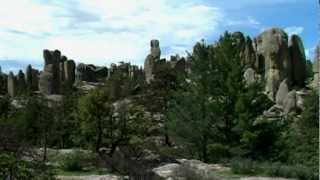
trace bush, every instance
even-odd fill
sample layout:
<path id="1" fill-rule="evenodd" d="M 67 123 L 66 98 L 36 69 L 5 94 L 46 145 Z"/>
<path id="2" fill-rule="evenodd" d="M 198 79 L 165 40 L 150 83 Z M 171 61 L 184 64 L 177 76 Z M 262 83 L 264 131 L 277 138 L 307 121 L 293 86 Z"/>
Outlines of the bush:
<path id="1" fill-rule="evenodd" d="M 92 155 L 83 151 L 79 150 L 74 150 L 73 152 L 65 154 L 62 157 L 62 159 L 60 163 L 61 168 L 65 171 L 80 171 L 84 170 L 85 167 L 89 165 L 93 158 Z"/>
<path id="2" fill-rule="evenodd" d="M 219 162 L 223 159 L 227 158 L 229 155 L 229 147 L 226 146 L 221 144 L 210 144 L 208 147 L 209 157 L 209 161 L 212 162 Z"/>
<path id="3" fill-rule="evenodd" d="M 260 173 L 260 169 L 258 167 L 256 162 L 252 160 L 248 159 L 235 159 L 231 161 L 231 169 L 234 173 L 239 174 L 246 174 L 251 175 L 258 174 Z"/>

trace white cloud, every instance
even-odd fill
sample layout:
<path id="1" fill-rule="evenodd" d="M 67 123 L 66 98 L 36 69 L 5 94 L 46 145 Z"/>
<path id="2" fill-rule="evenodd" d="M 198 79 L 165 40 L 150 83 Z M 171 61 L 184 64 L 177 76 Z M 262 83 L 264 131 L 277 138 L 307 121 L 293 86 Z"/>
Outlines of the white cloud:
<path id="1" fill-rule="evenodd" d="M 0 16 L 2 19 L 0 22 L 0 58 L 33 59 L 42 60 L 42 49 L 46 48 L 51 49 L 59 49 L 70 58 L 87 63 L 106 64 L 123 60 L 130 60 L 134 63 L 142 64 L 145 57 L 148 53 L 149 49 L 149 41 L 154 38 L 159 39 L 161 47 L 170 47 L 164 55 L 179 53 L 189 50 L 199 40 L 217 32 L 219 22 L 223 16 L 222 10 L 215 7 L 193 3 L 191 0 L 178 3 L 174 1 L 164 0 L 153 1 L 147 0 L 141 0 L 137 1 L 131 0 L 87 0 L 71 1 L 33 0 L 12 0 L 4 2 L 0 8 Z"/>
<path id="2" fill-rule="evenodd" d="M 283 30 L 285 30 L 285 32 L 287 32 L 289 36 L 293 35 L 294 34 L 298 35 L 302 33 L 304 30 L 304 28 L 299 26 L 289 26 L 291 27 L 287 27 Z"/>
<path id="3" fill-rule="evenodd" d="M 229 20 L 225 23 L 229 26 L 242 26 L 251 27 L 256 29 L 260 29 L 261 23 L 253 17 L 250 16 L 245 19 L 232 20 L 232 19 Z"/>

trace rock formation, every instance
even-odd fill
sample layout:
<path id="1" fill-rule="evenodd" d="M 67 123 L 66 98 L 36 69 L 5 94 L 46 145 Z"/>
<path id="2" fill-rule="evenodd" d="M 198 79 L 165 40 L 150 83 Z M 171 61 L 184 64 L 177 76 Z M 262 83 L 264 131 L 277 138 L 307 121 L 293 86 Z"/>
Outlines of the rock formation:
<path id="1" fill-rule="evenodd" d="M 265 31 L 260 35 L 256 39 L 256 47 L 258 59 L 259 65 L 258 69 L 261 69 L 266 83 L 266 93 L 270 99 L 275 100 L 276 93 L 281 82 L 287 77 L 291 82 L 291 63 L 288 44 L 288 37 L 286 33 L 282 30 L 277 28 L 273 28 Z"/>
<path id="2" fill-rule="evenodd" d="M 61 94 L 63 90 L 64 89 L 68 87 L 72 86 L 75 80 L 75 64 L 73 60 L 68 60 L 66 56 L 61 56 L 61 52 L 57 50 L 54 51 L 44 50 L 43 53 L 45 64 L 43 72 L 41 72 L 39 80 L 39 89 L 41 93 L 49 95 L 52 94 Z"/>
<path id="3" fill-rule="evenodd" d="M 12 97 L 16 96 L 17 90 L 17 85 L 16 78 L 13 73 L 14 72 L 10 72 L 8 76 L 7 84 L 8 94 Z"/>
<path id="4" fill-rule="evenodd" d="M 159 41 L 157 40 L 151 40 L 150 44 L 151 46 L 150 54 L 146 57 L 144 65 L 145 77 L 146 82 L 149 83 L 154 79 L 154 75 L 155 63 L 160 60 L 161 52 L 159 45 Z"/>

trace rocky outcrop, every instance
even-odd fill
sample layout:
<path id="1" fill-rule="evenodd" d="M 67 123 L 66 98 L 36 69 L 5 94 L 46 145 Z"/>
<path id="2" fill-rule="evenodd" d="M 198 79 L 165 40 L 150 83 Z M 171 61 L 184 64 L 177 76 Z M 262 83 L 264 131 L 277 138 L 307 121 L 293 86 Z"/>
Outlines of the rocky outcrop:
<path id="1" fill-rule="evenodd" d="M 157 40 L 151 40 L 150 45 L 151 45 L 150 54 L 146 57 L 144 65 L 145 77 L 146 82 L 149 83 L 154 79 L 154 74 L 155 66 L 156 62 L 160 60 L 161 52 L 159 45 L 159 41 Z"/>

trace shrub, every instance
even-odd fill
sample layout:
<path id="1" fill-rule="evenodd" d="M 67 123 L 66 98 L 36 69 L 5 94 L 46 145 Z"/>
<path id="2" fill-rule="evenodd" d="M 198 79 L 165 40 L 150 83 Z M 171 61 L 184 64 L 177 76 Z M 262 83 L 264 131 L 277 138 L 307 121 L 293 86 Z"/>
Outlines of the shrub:
<path id="1" fill-rule="evenodd" d="M 252 160 L 248 159 L 242 159 L 238 158 L 240 159 L 233 159 L 231 162 L 231 169 L 234 173 L 239 174 L 250 174 L 248 175 L 258 174 L 260 170 L 258 167 L 256 162 Z"/>
<path id="2" fill-rule="evenodd" d="M 73 152 L 69 153 L 63 155 L 60 164 L 61 168 L 65 171 L 82 171 L 90 162 L 93 158 L 91 154 L 84 152 L 80 150 L 74 150 Z"/>
<path id="3" fill-rule="evenodd" d="M 220 162 L 221 160 L 222 159 L 227 158 L 229 155 L 229 147 L 226 146 L 221 144 L 210 144 L 208 147 L 209 157 L 209 161 L 212 162 Z"/>

